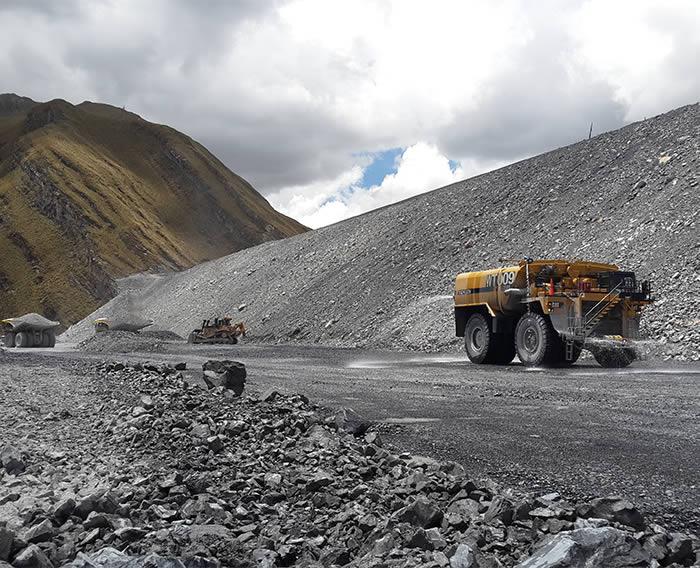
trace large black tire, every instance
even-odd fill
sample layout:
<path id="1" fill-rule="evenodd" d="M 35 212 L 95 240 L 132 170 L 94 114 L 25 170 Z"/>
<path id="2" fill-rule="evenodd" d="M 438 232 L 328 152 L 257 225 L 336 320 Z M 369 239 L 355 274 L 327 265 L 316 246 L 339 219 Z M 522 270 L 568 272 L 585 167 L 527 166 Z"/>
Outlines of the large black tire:
<path id="1" fill-rule="evenodd" d="M 524 366 L 531 366 L 550 365 L 559 360 L 559 340 L 548 318 L 540 314 L 534 313 L 526 313 L 519 319 L 515 333 L 515 343 L 517 354 Z"/>
<path id="2" fill-rule="evenodd" d="M 633 349 L 625 348 L 605 348 L 601 349 L 596 349 L 592 352 L 595 359 L 602 367 L 609 368 L 623 368 L 628 366 L 636 359 L 636 355 Z"/>
<path id="3" fill-rule="evenodd" d="M 41 347 L 46 348 L 51 348 L 55 347 L 56 339 L 55 334 L 53 330 L 47 330 L 42 333 Z"/>
<path id="4" fill-rule="evenodd" d="M 4 334 L 3 341 L 5 347 L 11 348 L 15 346 L 15 334 L 12 332 L 7 332 Z"/>
<path id="5" fill-rule="evenodd" d="M 15 335 L 15 347 L 23 348 L 33 347 L 32 334 L 27 332 L 20 332 Z"/>
<path id="6" fill-rule="evenodd" d="M 493 348 L 493 335 L 490 328 L 489 322 L 484 315 L 477 313 L 470 316 L 465 327 L 465 349 L 470 360 L 475 364 L 488 363 L 490 350 Z"/>

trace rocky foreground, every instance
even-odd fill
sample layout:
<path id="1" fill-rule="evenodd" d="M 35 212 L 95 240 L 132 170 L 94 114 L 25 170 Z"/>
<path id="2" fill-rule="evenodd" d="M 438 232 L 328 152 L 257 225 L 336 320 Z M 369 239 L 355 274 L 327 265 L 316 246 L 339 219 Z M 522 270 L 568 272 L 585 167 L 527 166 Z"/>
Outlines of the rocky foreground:
<path id="1" fill-rule="evenodd" d="M 32 404 L 28 402 L 25 415 L 7 407 L 0 479 L 0 567 L 29 568 L 115 566 L 260 567 L 286 566 L 527 567 L 698 566 L 698 538 L 648 524 L 632 504 L 615 496 L 582 503 L 568 503 L 556 494 L 536 496 L 510 494 L 487 482 L 469 479 L 459 464 L 438 462 L 385 447 L 378 432 L 348 408 L 331 414 L 300 395 L 284 396 L 272 390 L 259 396 L 244 394 L 245 370 L 243 366 L 209 363 L 206 374 L 185 371 L 182 365 L 103 363 L 84 379 L 93 384 L 93 403 L 71 401 L 67 391 L 65 407 L 31 423 Z"/>

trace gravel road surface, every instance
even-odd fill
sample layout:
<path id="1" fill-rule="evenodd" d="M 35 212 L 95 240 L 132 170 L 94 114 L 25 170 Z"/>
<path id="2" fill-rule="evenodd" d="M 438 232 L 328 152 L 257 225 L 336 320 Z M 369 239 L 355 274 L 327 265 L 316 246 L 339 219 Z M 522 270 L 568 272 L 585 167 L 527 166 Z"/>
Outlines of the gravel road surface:
<path id="1" fill-rule="evenodd" d="M 170 343 L 164 353 L 121 354 L 81 353 L 69 348 L 6 353 L 0 367 L 0 394 L 19 404 L 20 400 L 46 415 L 57 404 L 97 404 L 95 389 L 81 377 L 80 368 L 95 360 L 122 360 L 187 361 L 189 369 L 197 370 L 209 358 L 241 360 L 248 366 L 249 389 L 261 391 L 271 388 L 290 393 L 299 392 L 328 406 L 350 406 L 372 420 L 380 421 L 387 440 L 415 453 L 461 462 L 475 477 L 490 477 L 507 486 L 526 491 L 558 491 L 570 498 L 585 498 L 596 495 L 621 494 L 635 502 L 645 513 L 668 526 L 697 532 L 700 527 L 700 495 L 697 484 L 698 457 L 700 453 L 700 365 L 642 362 L 620 371 L 579 364 L 568 370 L 527 370 L 516 363 L 503 369 L 471 365 L 461 353 L 434 355 L 314 347 L 241 345 L 233 347 L 192 346 Z"/>

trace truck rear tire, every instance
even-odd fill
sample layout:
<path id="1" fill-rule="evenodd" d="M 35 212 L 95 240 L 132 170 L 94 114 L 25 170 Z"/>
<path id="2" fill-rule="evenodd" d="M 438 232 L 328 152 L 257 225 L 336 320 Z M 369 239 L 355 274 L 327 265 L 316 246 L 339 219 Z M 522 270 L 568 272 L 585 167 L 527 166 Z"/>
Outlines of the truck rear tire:
<path id="1" fill-rule="evenodd" d="M 482 364 L 499 364 L 504 365 L 510 363 L 515 355 L 515 348 L 512 334 L 498 334 L 491 331 L 491 320 L 482 314 L 476 313 L 469 317 L 465 327 L 465 349 L 469 358 L 473 363 Z"/>
<path id="2" fill-rule="evenodd" d="M 519 319 L 515 333 L 515 345 L 518 356 L 524 366 L 538 366 L 552 363 L 556 356 L 558 360 L 558 340 L 548 318 L 540 314 L 534 313 L 526 313 Z"/>
<path id="3" fill-rule="evenodd" d="M 32 337 L 30 333 L 26 332 L 20 332 L 15 335 L 15 347 L 22 348 L 27 348 L 33 346 Z"/>
<path id="4" fill-rule="evenodd" d="M 597 349 L 592 352 L 595 359 L 603 368 L 623 368 L 629 366 L 636 358 L 634 350 L 627 348 L 613 348 L 611 349 Z"/>
<path id="5" fill-rule="evenodd" d="M 55 347 L 56 339 L 55 334 L 53 330 L 47 330 L 42 333 L 41 347 L 46 348 L 51 348 Z"/>
<path id="6" fill-rule="evenodd" d="M 12 332 L 7 332 L 4 334 L 3 341 L 5 347 L 11 348 L 15 346 L 15 334 Z"/>

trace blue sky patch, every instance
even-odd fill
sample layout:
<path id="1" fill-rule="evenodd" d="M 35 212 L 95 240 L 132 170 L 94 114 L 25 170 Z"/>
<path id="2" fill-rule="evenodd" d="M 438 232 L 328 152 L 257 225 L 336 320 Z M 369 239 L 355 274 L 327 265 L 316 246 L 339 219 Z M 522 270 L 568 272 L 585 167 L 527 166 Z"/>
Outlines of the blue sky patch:
<path id="1" fill-rule="evenodd" d="M 365 169 L 361 185 L 364 187 L 369 187 L 381 184 L 381 183 L 387 175 L 394 174 L 397 170 L 396 164 L 397 160 L 403 153 L 405 149 L 400 147 L 385 150 L 385 151 L 360 154 L 368 157 L 373 160 Z"/>

